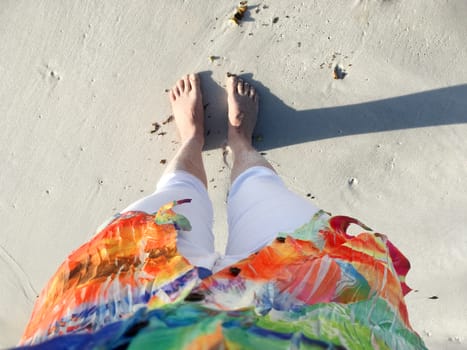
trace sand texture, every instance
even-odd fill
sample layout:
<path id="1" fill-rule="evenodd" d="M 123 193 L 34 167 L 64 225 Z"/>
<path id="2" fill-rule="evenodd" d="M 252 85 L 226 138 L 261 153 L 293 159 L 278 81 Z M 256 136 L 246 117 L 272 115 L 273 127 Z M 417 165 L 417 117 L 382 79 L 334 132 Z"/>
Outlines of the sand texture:
<path id="1" fill-rule="evenodd" d="M 411 321 L 430 349 L 467 349 L 467 68 L 467 1 L 379 0 L 249 1 L 250 9 L 239 27 L 228 22 L 238 2 L 234 1 L 31 1 L 4 0 L 0 2 L 0 216 L 2 224 L 0 231 L 0 348 L 16 345 L 38 293 L 66 256 L 90 237 L 105 219 L 142 196 L 151 193 L 164 168 L 164 161 L 174 156 L 178 140 L 174 123 L 163 123 L 171 114 L 166 91 L 183 73 L 201 72 L 206 110 L 207 145 L 204 153 L 211 195 L 216 212 L 215 230 L 219 251 L 226 242 L 225 199 L 228 191 L 230 154 L 225 165 L 222 148 L 226 135 L 226 96 L 222 86 L 226 72 L 238 73 L 257 86 L 261 97 L 259 122 L 256 132 L 256 146 L 275 167 L 289 187 L 329 212 L 357 217 L 367 225 L 388 235 L 413 263 L 407 282 L 415 291 L 406 297 Z"/>

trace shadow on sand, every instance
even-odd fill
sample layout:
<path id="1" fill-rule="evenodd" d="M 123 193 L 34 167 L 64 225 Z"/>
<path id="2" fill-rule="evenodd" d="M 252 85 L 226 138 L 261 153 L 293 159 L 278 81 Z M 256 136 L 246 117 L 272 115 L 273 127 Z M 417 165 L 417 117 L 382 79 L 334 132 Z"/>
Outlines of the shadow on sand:
<path id="1" fill-rule="evenodd" d="M 268 88 L 253 79 L 251 73 L 240 76 L 255 86 L 261 97 L 260 112 L 259 120 L 255 130 L 255 135 L 261 135 L 261 142 L 256 142 L 255 147 L 259 150 L 267 150 L 306 142 L 351 135 L 442 125 L 467 123 L 467 84 L 460 85 L 391 98 L 351 105 L 296 111 L 270 92 Z M 203 89 L 204 102 L 206 114 L 206 150 L 218 148 L 226 141 L 226 94 L 223 87 L 213 80 L 209 71 L 200 72 Z"/>

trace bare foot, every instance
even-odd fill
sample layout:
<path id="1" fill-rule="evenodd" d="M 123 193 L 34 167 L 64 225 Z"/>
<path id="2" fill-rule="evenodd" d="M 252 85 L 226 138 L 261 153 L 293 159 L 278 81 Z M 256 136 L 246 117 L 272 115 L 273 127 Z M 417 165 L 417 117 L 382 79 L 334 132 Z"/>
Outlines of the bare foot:
<path id="1" fill-rule="evenodd" d="M 253 167 L 260 166 L 268 168 L 274 171 L 274 169 L 270 163 L 256 151 L 252 144 L 252 137 L 258 114 L 259 96 L 256 92 L 254 87 L 235 76 L 230 76 L 227 78 L 228 112 L 229 125 L 228 134 L 228 143 L 233 152 L 233 166 L 231 172 L 231 178 L 232 184 L 238 176 L 248 169 Z"/>
<path id="2" fill-rule="evenodd" d="M 195 138 L 202 146 L 204 143 L 204 111 L 202 103 L 202 98 L 199 78 L 197 74 L 190 74 L 181 78 L 169 92 L 169 96 L 175 120 L 181 138 L 182 144 Z"/>
<path id="3" fill-rule="evenodd" d="M 232 75 L 227 78 L 226 86 L 227 85 L 229 129 L 228 133 L 229 143 L 232 148 L 239 144 L 251 146 L 253 131 L 257 121 L 259 96 L 256 92 L 254 87 L 235 76 Z"/>

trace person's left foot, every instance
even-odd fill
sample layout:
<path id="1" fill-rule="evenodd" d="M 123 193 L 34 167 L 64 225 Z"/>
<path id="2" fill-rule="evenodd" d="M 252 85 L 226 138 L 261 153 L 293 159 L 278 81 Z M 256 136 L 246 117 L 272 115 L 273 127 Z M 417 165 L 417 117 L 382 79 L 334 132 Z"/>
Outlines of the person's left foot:
<path id="1" fill-rule="evenodd" d="M 253 86 L 245 82 L 234 75 L 227 76 L 226 84 L 228 108 L 229 129 L 228 134 L 229 145 L 235 149 L 237 144 L 243 144 L 247 146 L 252 146 L 252 137 L 258 114 L 259 104 L 259 95 Z"/>
<path id="2" fill-rule="evenodd" d="M 204 111 L 202 101 L 202 97 L 199 78 L 197 74 L 190 74 L 181 78 L 169 92 L 169 96 L 175 120 L 181 139 L 182 143 L 190 140 L 195 139 L 203 145 L 204 143 Z"/>

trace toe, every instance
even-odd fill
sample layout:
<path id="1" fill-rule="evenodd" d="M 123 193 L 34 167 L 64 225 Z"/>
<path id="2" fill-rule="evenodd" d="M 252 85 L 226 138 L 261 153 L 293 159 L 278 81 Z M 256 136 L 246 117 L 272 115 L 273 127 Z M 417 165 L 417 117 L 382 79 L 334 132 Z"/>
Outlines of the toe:
<path id="1" fill-rule="evenodd" d="M 240 95 L 244 95 L 245 89 L 245 85 L 243 80 L 239 79 L 238 78 L 237 85 L 237 90 Z"/>
<path id="2" fill-rule="evenodd" d="M 249 96 L 251 87 L 249 84 L 250 83 L 244 82 L 244 94 L 245 96 Z"/>
<path id="3" fill-rule="evenodd" d="M 175 85 L 172 89 L 171 91 L 174 97 L 175 98 L 179 97 L 181 93 L 179 88 L 178 85 Z"/>
<path id="4" fill-rule="evenodd" d="M 183 93 L 185 90 L 185 83 L 183 79 L 180 79 L 177 83 L 177 85 L 176 85 L 178 89 L 179 93 L 179 95 Z"/>
<path id="5" fill-rule="evenodd" d="M 198 74 L 194 74 L 192 73 L 188 75 L 189 82 L 190 80 L 191 89 L 195 90 L 199 89 L 200 83 L 199 77 Z"/>
<path id="6" fill-rule="evenodd" d="M 250 86 L 249 95 L 250 98 L 255 99 L 256 97 L 256 91 L 254 87 L 252 86 Z"/>
<path id="7" fill-rule="evenodd" d="M 176 99 L 176 95 L 174 91 L 174 89 L 171 89 L 169 92 L 169 97 L 170 101 L 174 102 Z"/>
<path id="8" fill-rule="evenodd" d="M 232 95 L 236 93 L 237 91 L 236 87 L 237 85 L 237 77 L 234 75 L 229 75 L 226 80 L 226 88 L 229 95 Z"/>
<path id="9" fill-rule="evenodd" d="M 183 77 L 184 86 L 186 91 L 187 92 L 191 91 L 192 87 L 191 88 L 191 83 L 189 79 L 189 76 L 187 75 Z"/>

